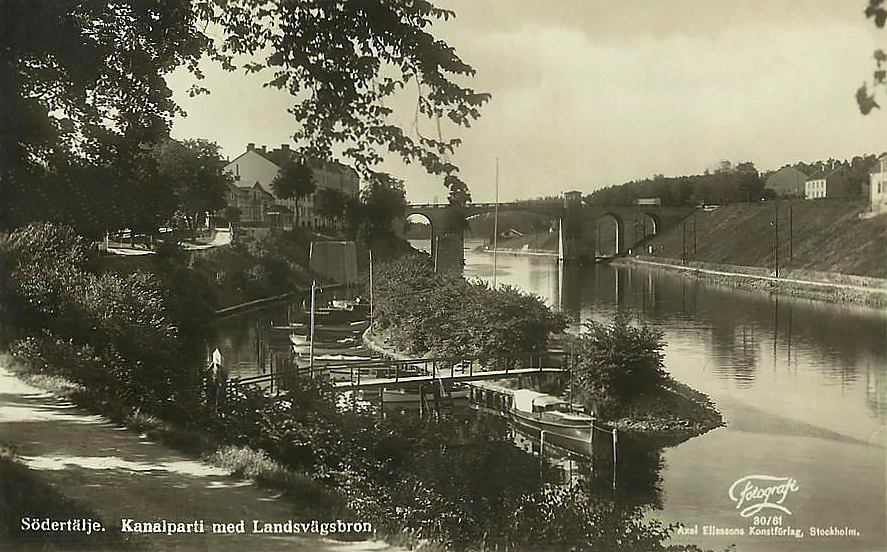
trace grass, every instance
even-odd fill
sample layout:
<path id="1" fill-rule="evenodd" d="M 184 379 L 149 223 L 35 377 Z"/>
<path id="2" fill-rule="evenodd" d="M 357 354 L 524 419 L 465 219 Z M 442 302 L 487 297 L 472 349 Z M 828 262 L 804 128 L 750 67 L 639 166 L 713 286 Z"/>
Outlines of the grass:
<path id="1" fill-rule="evenodd" d="M 24 551 L 58 551 L 83 550 L 99 552 L 141 550 L 145 547 L 124 537 L 110 525 L 101 521 L 95 513 L 79 503 L 63 495 L 53 487 L 40 480 L 37 474 L 15 459 L 13 450 L 0 442 L 0 549 L 5 552 Z M 22 530 L 22 519 L 26 517 L 41 520 L 45 518 L 52 520 L 89 519 L 100 521 L 107 530 L 88 535 L 82 532 L 61 532 Z"/>
<path id="2" fill-rule="evenodd" d="M 339 495 L 321 483 L 306 475 L 291 471 L 272 458 L 264 450 L 256 450 L 245 446 L 225 445 L 203 458 L 208 462 L 231 473 L 234 477 L 252 480 L 265 487 L 283 492 L 288 501 L 294 506 L 301 516 L 328 517 L 342 517 L 346 516 L 344 499 Z"/>
<path id="3" fill-rule="evenodd" d="M 654 248 L 654 256 L 680 260 L 685 243 L 692 261 L 757 267 L 773 270 L 776 242 L 774 222 L 778 203 L 779 227 L 779 263 L 782 270 L 791 269 L 803 271 L 837 273 L 877 278 L 887 278 L 887 214 L 865 219 L 859 217 L 869 209 L 865 203 L 842 200 L 785 200 L 777 202 L 727 205 L 707 212 L 699 211 L 686 220 L 686 231 L 681 224 L 649 241 Z M 789 209 L 792 213 L 790 233 Z M 791 260 L 789 245 L 791 235 Z"/>
<path id="4" fill-rule="evenodd" d="M 347 517 L 345 500 L 332 489 L 306 475 L 292 471 L 273 459 L 264 451 L 243 446 L 225 445 L 211 432 L 183 427 L 142 412 L 124 407 L 109 409 L 109 405 L 96 400 L 87 389 L 61 376 L 43 374 L 34 372 L 8 355 L 1 355 L 0 360 L 25 382 L 84 406 L 105 416 L 150 439 L 199 458 L 207 463 L 226 470 L 235 478 L 251 480 L 263 487 L 282 492 L 287 501 L 304 517 Z M 0 545 L 0 551 L 8 550 Z M 95 408 L 100 403 L 103 408 Z"/>

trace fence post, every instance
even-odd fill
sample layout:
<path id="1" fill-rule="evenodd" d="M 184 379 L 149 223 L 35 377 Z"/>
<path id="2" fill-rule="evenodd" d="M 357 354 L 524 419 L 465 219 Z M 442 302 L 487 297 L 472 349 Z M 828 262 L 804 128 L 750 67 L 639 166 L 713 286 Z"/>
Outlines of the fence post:
<path id="1" fill-rule="evenodd" d="M 540 438 L 540 474 L 544 474 L 545 457 L 544 456 L 545 439 L 546 431 L 541 429 Z"/>

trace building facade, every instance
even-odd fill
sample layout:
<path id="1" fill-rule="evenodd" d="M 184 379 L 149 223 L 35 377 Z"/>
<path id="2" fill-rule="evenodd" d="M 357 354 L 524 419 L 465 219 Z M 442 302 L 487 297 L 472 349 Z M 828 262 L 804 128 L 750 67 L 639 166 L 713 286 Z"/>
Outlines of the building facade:
<path id="1" fill-rule="evenodd" d="M 773 191 L 776 197 L 806 197 L 806 182 L 811 176 L 791 166 L 785 166 L 771 174 L 767 179 L 765 185 L 765 189 Z"/>
<path id="2" fill-rule="evenodd" d="M 877 160 L 875 164 L 870 171 L 870 187 L 869 192 L 872 212 L 877 213 L 887 213 L 887 154 L 882 154 Z"/>
<path id="3" fill-rule="evenodd" d="M 234 159 L 225 167 L 225 171 L 233 177 L 234 182 L 228 194 L 229 205 L 238 207 L 241 211 L 241 223 L 249 225 L 292 227 L 297 219 L 299 225 L 313 228 L 324 223 L 314 210 L 314 193 L 301 199 L 297 207 L 295 199 L 280 200 L 274 196 L 271 184 L 285 163 L 296 158 L 296 154 L 287 144 L 270 151 L 265 145 L 258 147 L 253 143 L 249 143 L 245 152 Z M 339 190 L 351 197 L 357 197 L 359 190 L 359 177 L 355 170 L 337 162 L 312 162 L 310 164 L 317 189 L 330 188 Z"/>
<path id="4" fill-rule="evenodd" d="M 805 181 L 805 199 L 840 198 L 849 196 L 850 170 L 846 165 L 837 165 L 839 166 L 817 172 Z"/>

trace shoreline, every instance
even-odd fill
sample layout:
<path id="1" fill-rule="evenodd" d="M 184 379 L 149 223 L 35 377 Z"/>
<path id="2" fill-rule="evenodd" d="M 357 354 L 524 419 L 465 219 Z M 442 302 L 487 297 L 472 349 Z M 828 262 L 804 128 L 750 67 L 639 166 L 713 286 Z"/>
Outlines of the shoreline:
<path id="1" fill-rule="evenodd" d="M 856 304 L 875 308 L 887 306 L 887 280 L 834 273 L 811 273 L 798 270 L 786 271 L 789 275 L 776 278 L 768 269 L 692 261 L 686 265 L 679 264 L 679 260 L 667 258 L 655 258 L 636 256 L 613 259 L 610 264 L 626 266 L 637 265 L 660 268 L 710 283 L 725 285 L 739 289 L 768 292 L 841 304 Z M 814 276 L 831 279 L 836 281 L 826 281 L 810 278 Z M 862 285 L 873 282 L 874 286 Z"/>
<path id="2" fill-rule="evenodd" d="M 642 407 L 641 416 L 634 418 L 625 416 L 605 422 L 627 435 L 637 436 L 663 447 L 673 446 L 726 425 L 722 414 L 707 395 L 669 376 L 665 380 L 658 396 L 662 401 L 657 404 L 666 410 L 652 415 Z M 415 355 L 410 355 L 396 351 L 379 342 L 378 335 L 372 333 L 372 326 L 362 333 L 362 341 L 365 346 L 378 354 L 399 360 L 415 358 Z M 689 409 L 695 413 L 693 417 L 675 418 L 675 410 Z"/>
<path id="3" fill-rule="evenodd" d="M 475 248 L 474 251 L 490 254 L 496 253 L 497 254 L 503 254 L 519 256 L 526 256 L 537 257 L 554 258 L 558 258 L 558 253 L 554 251 L 542 250 L 535 250 L 537 251 L 520 249 L 500 248 L 495 250 L 486 248 Z"/>

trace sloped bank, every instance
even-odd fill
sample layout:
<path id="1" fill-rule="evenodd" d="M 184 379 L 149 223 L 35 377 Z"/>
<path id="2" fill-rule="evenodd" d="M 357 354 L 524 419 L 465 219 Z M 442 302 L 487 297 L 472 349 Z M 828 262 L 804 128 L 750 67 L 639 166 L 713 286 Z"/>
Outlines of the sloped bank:
<path id="1" fill-rule="evenodd" d="M 680 260 L 663 257 L 635 256 L 612 260 L 611 264 L 628 266 L 639 265 L 663 269 L 705 282 L 742 289 L 782 294 L 836 303 L 852 303 L 875 307 L 887 307 L 887 280 L 875 278 L 834 273 L 796 270 L 780 270 L 780 278 L 775 277 L 775 271 L 764 268 L 694 261 L 683 264 Z"/>

